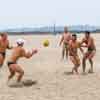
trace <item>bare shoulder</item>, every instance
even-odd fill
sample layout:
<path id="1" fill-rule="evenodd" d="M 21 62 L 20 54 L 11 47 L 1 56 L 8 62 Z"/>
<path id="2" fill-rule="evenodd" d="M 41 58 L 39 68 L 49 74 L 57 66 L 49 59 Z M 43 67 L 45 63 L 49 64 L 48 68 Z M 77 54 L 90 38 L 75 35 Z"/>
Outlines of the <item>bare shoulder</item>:
<path id="1" fill-rule="evenodd" d="M 94 38 L 92 37 L 89 38 L 92 40 L 94 40 Z"/>
<path id="2" fill-rule="evenodd" d="M 68 36 L 71 36 L 72 35 L 69 31 L 68 34 Z"/>
<path id="3" fill-rule="evenodd" d="M 71 35 L 73 34 L 71 32 L 67 32 Z"/>
<path id="4" fill-rule="evenodd" d="M 24 48 L 20 48 L 21 53 L 22 52 L 25 52 L 25 49 Z"/>
<path id="5" fill-rule="evenodd" d="M 83 36 L 82 41 L 86 41 L 86 38 L 84 37 Z"/>
<path id="6" fill-rule="evenodd" d="M 70 40 L 69 43 L 70 46 L 72 44 L 72 40 Z"/>
<path id="7" fill-rule="evenodd" d="M 24 48 L 20 48 L 20 53 L 23 57 L 24 56 L 26 55 L 25 50 Z"/>
<path id="8" fill-rule="evenodd" d="M 91 36 L 88 41 L 91 42 L 95 41 L 94 40 L 93 36 L 92 38 Z"/>

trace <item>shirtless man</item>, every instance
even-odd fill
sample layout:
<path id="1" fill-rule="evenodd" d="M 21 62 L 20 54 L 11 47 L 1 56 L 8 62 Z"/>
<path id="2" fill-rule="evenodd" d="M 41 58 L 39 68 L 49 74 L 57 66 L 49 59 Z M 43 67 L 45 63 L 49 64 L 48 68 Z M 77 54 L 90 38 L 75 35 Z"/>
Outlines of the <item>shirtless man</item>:
<path id="1" fill-rule="evenodd" d="M 0 66 L 1 68 L 3 64 L 5 59 L 6 53 L 7 48 L 8 49 L 12 49 L 13 48 L 9 46 L 9 42 L 8 38 L 7 33 L 1 33 L 0 36 Z"/>
<path id="2" fill-rule="evenodd" d="M 87 48 L 87 52 L 85 53 L 82 61 L 83 69 L 83 73 L 85 73 L 86 65 L 86 60 L 88 59 L 90 63 L 91 67 L 89 70 L 89 73 L 93 73 L 93 60 L 92 60 L 96 52 L 96 48 L 93 37 L 90 36 L 90 32 L 88 31 L 85 32 L 85 36 L 82 40 L 81 44 L 83 44 L 84 45 L 82 46 Z"/>
<path id="3" fill-rule="evenodd" d="M 72 69 L 72 73 L 76 72 L 74 73 L 78 74 L 78 69 L 80 65 L 80 59 L 78 55 L 78 47 L 82 53 L 84 53 L 83 49 L 82 49 L 80 44 L 77 40 L 77 35 L 75 34 L 72 35 L 72 40 L 70 40 L 69 45 L 69 53 L 70 59 L 74 65 L 74 67 Z"/>
<path id="4" fill-rule="evenodd" d="M 17 79 L 17 82 L 20 82 L 24 74 L 24 72 L 22 68 L 21 69 L 20 65 L 17 64 L 19 63 L 17 63 L 19 59 L 20 58 L 24 57 L 28 59 L 33 56 L 33 55 L 37 53 L 37 50 L 35 49 L 32 50 L 32 52 L 26 52 L 24 48 L 23 49 L 24 41 L 25 40 L 20 39 L 18 40 L 17 41 L 17 46 L 13 48 L 13 51 L 11 57 L 9 59 L 7 65 L 8 63 L 9 72 L 10 70 L 10 75 L 8 77 L 8 81 L 13 78 L 13 77 L 15 74 L 16 73 L 20 74 L 19 75 Z"/>
<path id="5" fill-rule="evenodd" d="M 64 32 L 60 41 L 59 45 L 61 46 L 63 42 L 62 56 L 62 59 L 64 59 L 65 51 L 66 53 L 66 60 L 68 57 L 68 44 L 71 39 L 71 35 L 68 31 L 68 28 L 66 27 L 64 27 Z"/>

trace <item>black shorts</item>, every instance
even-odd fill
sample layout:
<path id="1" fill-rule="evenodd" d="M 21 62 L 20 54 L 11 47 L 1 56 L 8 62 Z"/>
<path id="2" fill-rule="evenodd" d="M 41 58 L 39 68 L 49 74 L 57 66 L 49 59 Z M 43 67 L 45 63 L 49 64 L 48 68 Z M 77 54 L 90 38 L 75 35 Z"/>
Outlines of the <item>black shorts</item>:
<path id="1" fill-rule="evenodd" d="M 3 57 L 4 59 L 6 55 L 6 53 L 5 52 L 0 52 L 0 53 Z"/>
<path id="2" fill-rule="evenodd" d="M 14 62 L 9 62 L 7 63 L 8 67 L 13 64 L 17 64 Z"/>

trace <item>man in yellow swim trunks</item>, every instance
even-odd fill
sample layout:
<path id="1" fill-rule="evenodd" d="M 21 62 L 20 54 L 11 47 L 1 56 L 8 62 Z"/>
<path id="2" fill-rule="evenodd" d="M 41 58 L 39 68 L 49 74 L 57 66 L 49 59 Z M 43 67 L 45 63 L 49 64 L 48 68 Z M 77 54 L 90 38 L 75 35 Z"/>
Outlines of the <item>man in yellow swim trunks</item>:
<path id="1" fill-rule="evenodd" d="M 84 54 L 83 48 L 82 50 L 80 43 L 77 41 L 77 35 L 76 34 L 72 34 L 72 40 L 70 40 L 69 45 L 69 53 L 70 59 L 74 65 L 74 68 L 73 66 L 72 71 L 73 75 L 75 71 L 76 74 L 79 74 L 78 69 L 80 65 L 80 59 L 78 53 L 78 47 L 83 54 Z"/>

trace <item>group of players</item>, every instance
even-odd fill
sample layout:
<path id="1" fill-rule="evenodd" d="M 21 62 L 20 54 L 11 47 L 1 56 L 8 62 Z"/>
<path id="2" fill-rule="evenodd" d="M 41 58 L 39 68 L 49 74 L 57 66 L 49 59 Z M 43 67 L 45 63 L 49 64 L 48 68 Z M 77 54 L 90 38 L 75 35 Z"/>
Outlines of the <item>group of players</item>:
<path id="1" fill-rule="evenodd" d="M 23 48 L 24 44 L 24 40 L 23 39 L 19 39 L 16 41 L 17 45 L 17 46 L 14 47 L 10 46 L 7 33 L 1 33 L 0 36 L 0 67 L 2 67 L 3 66 L 6 55 L 6 50 L 8 49 L 12 49 L 12 53 L 7 62 L 8 67 L 10 74 L 8 77 L 8 83 L 10 79 L 14 77 L 13 76 L 17 73 L 18 73 L 17 82 L 19 83 L 21 80 L 24 74 L 24 71 L 20 65 L 19 66 L 17 62 L 18 60 L 18 59 L 23 57 L 28 58 L 32 57 L 33 55 L 37 53 L 37 49 L 32 49 L 32 51 L 30 52 L 25 52 L 27 51 Z"/>
<path id="2" fill-rule="evenodd" d="M 78 69 L 80 65 L 80 60 L 78 52 L 78 48 L 80 49 L 83 55 L 82 63 L 83 69 L 83 73 L 85 73 L 86 65 L 86 60 L 88 59 L 91 65 L 91 67 L 89 71 L 89 72 L 93 73 L 93 60 L 92 60 L 96 52 L 96 49 L 93 37 L 90 36 L 90 32 L 88 31 L 85 32 L 85 37 L 81 40 L 83 41 L 78 42 L 77 37 L 77 35 L 75 34 L 70 34 L 72 33 L 68 32 L 68 29 L 67 27 L 64 28 L 64 32 L 61 39 L 60 44 L 61 46 L 63 43 L 62 57 L 63 59 L 66 52 L 66 58 L 70 57 L 70 59 L 74 65 L 74 67 L 72 69 L 72 73 L 74 73 L 79 74 Z M 20 39 L 19 38 L 16 42 L 17 45 L 14 47 L 10 46 L 7 33 L 1 33 L 0 36 L 0 67 L 2 67 L 4 63 L 6 55 L 6 50 L 8 49 L 12 49 L 12 51 L 11 55 L 8 60 L 7 63 L 10 74 L 8 77 L 8 83 L 10 79 L 12 79 L 15 74 L 18 73 L 19 76 L 17 78 L 17 82 L 20 82 L 24 74 L 24 71 L 21 66 L 17 63 L 19 59 L 19 58 L 26 57 L 24 58 L 29 58 L 31 57 L 38 52 L 38 50 L 34 48 L 31 52 L 26 52 L 26 51 L 23 46 L 24 46 L 24 40 Z M 84 52 L 83 47 L 87 48 L 87 52 L 86 53 Z"/>
<path id="3" fill-rule="evenodd" d="M 93 37 L 92 37 L 90 32 L 88 31 L 85 32 L 85 34 L 84 38 L 80 41 L 77 40 L 77 35 L 75 34 L 70 34 L 72 33 L 68 32 L 68 28 L 66 27 L 64 28 L 64 32 L 63 34 L 60 42 L 59 45 L 62 45 L 63 44 L 62 54 L 62 58 L 64 58 L 65 53 L 66 54 L 66 58 L 70 57 L 71 62 L 74 64 L 74 68 L 73 66 L 72 71 L 73 75 L 74 73 L 79 74 L 78 69 L 81 63 L 80 60 L 78 50 L 79 48 L 80 50 L 81 51 L 83 55 L 82 62 L 83 74 L 85 74 L 86 64 L 86 60 L 89 60 L 89 62 L 91 66 L 89 70 L 89 73 L 93 73 L 93 58 L 96 52 L 96 48 Z M 85 52 L 84 53 L 84 49 L 82 48 L 87 48 L 87 51 Z"/>

